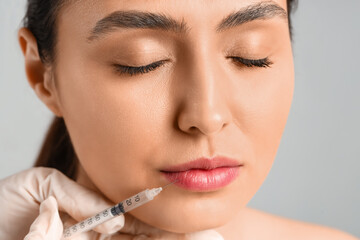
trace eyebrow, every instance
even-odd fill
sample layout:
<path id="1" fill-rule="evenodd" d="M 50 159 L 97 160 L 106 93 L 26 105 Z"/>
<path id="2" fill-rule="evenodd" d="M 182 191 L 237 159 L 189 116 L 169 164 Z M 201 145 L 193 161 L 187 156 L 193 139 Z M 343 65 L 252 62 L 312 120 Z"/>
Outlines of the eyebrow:
<path id="1" fill-rule="evenodd" d="M 179 33 L 187 33 L 189 29 L 183 19 L 180 22 L 164 14 L 145 12 L 133 10 L 131 11 L 115 11 L 97 22 L 95 26 L 91 31 L 88 40 L 92 41 L 99 38 L 101 36 L 120 28 L 127 29 L 157 29 Z M 234 12 L 225 17 L 216 27 L 216 31 L 219 32 L 229 29 L 254 20 L 264 20 L 277 17 L 287 20 L 287 12 L 277 4 L 271 1 L 266 1 L 255 4 L 253 4 Z"/>
<path id="2" fill-rule="evenodd" d="M 222 20 L 216 29 L 219 32 L 251 21 L 258 20 L 264 20 L 272 18 L 279 17 L 287 21 L 288 19 L 288 15 L 285 9 L 284 9 L 277 4 L 273 3 L 270 1 L 265 1 L 267 2 L 262 2 L 246 7 L 245 8 L 230 14 Z"/>

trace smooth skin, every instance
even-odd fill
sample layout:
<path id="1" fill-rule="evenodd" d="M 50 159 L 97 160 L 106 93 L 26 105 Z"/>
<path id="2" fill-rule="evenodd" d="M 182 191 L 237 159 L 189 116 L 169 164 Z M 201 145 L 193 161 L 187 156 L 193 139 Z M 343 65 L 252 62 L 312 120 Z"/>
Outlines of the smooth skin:
<path id="1" fill-rule="evenodd" d="M 260 2 L 260 0 L 161 0 L 157 1 L 135 0 L 80 0 L 68 2 L 59 12 L 57 28 L 56 61 L 50 64 L 40 62 L 35 39 L 26 28 L 19 29 L 19 41 L 25 57 L 27 79 L 37 95 L 55 115 L 64 118 L 74 147 L 81 164 L 77 182 L 99 192 L 113 202 L 118 202 L 147 188 L 162 186 L 168 183 L 161 173 L 161 169 L 203 157 L 224 156 L 236 159 L 243 164 L 239 177 L 228 186 L 214 192 L 192 192 L 173 186 L 159 195 L 156 200 L 130 213 L 135 220 L 161 230 L 184 233 L 208 229 L 215 229 L 228 239 L 356 239 L 344 233 L 327 228 L 285 219 L 247 208 L 246 205 L 264 181 L 273 163 L 287 119 L 293 95 L 294 83 L 293 57 L 287 19 L 279 15 L 247 22 L 218 32 L 215 27 L 229 14 Z M 133 11 L 160 13 L 186 24 L 188 32 L 157 29 L 113 28 L 94 38 L 88 38 L 97 22 L 115 11 Z M 133 75 L 119 72 L 115 65 L 144 66 L 162 60 L 166 63 L 149 72 Z M 233 56 L 249 59 L 260 59 L 267 58 L 273 63 L 266 67 L 249 67 L 233 60 Z M 286 0 L 275 0 L 266 2 L 286 9 Z"/>

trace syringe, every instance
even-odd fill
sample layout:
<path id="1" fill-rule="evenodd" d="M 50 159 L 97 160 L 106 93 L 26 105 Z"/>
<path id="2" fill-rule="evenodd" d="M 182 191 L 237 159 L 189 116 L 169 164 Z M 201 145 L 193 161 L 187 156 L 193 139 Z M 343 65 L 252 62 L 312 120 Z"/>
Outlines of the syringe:
<path id="1" fill-rule="evenodd" d="M 159 188 L 147 189 L 125 200 L 114 206 L 104 210 L 95 215 L 84 220 L 70 227 L 65 229 L 63 233 L 63 238 L 69 238 L 84 232 L 88 231 L 105 222 L 115 217 L 130 211 L 150 201 L 164 189 L 160 186 Z M 173 183 L 170 183 L 163 188 L 169 185 Z"/>

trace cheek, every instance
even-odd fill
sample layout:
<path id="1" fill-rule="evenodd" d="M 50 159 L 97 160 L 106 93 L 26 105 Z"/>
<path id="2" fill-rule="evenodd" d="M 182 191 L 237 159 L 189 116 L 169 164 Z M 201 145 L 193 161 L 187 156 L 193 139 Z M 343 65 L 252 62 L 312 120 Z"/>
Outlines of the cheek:
<path id="1" fill-rule="evenodd" d="M 252 80 L 260 84 L 253 84 L 248 96 L 245 92 L 247 100 L 243 99 L 245 112 L 247 117 L 243 122 L 244 126 L 244 131 L 247 132 L 253 151 L 253 158 L 249 165 L 249 170 L 254 178 L 260 180 L 255 182 L 260 185 L 267 175 L 270 170 L 276 155 L 283 131 L 285 127 L 293 96 L 294 82 L 293 66 L 291 62 L 279 62 L 269 75 L 260 75 Z M 292 58 L 283 58 L 287 60 Z"/>
<path id="2" fill-rule="evenodd" d="M 154 161 L 149 161 L 153 149 L 157 146 L 156 137 L 157 133 L 164 130 L 158 127 L 165 127 L 163 110 L 166 103 L 156 98 L 160 93 L 143 89 L 157 89 L 143 83 L 142 87 L 136 86 L 136 82 L 125 85 L 118 78 L 118 82 L 112 82 L 104 75 L 102 79 L 93 77 L 101 74 L 83 73 L 77 73 L 72 70 L 71 75 L 63 72 L 62 83 L 63 94 L 64 118 L 70 134 L 77 155 L 83 168 L 95 185 L 108 197 L 115 200 L 123 199 L 134 193 L 134 189 L 142 190 L 148 184 L 147 179 L 156 179 L 152 175 Z"/>
<path id="3" fill-rule="evenodd" d="M 274 161 L 276 154 L 287 119 L 292 100 L 294 84 L 293 68 L 291 58 L 285 58 L 290 61 L 284 61 L 284 63 L 278 62 L 274 68 L 256 73 L 249 73 L 248 80 L 241 81 L 241 86 L 237 87 L 238 91 L 236 102 L 238 103 L 235 114 L 237 119 L 238 127 L 247 141 L 247 157 L 243 171 L 237 186 L 237 198 L 242 200 L 243 206 L 246 205 L 258 190 L 264 181 L 270 170 Z M 246 76 L 245 72 L 242 76 Z"/>

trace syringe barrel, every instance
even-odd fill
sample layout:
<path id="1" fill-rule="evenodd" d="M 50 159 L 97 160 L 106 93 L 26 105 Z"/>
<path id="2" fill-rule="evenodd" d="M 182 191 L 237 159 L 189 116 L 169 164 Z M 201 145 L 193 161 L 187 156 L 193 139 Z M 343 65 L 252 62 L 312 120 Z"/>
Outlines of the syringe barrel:
<path id="1" fill-rule="evenodd" d="M 63 234 L 65 239 L 81 233 L 84 232 L 88 231 L 101 224 L 113 218 L 114 218 L 114 216 L 111 212 L 114 207 L 112 207 L 105 210 L 74 225 L 70 227 L 65 229 Z"/>
<path id="2" fill-rule="evenodd" d="M 123 201 L 118 204 L 103 211 L 76 224 L 64 230 L 64 238 L 68 238 L 83 232 L 90 230 L 99 225 L 115 217 L 130 211 L 152 200 L 157 195 L 162 191 L 162 188 L 156 188 L 152 189 L 147 189 Z"/>

